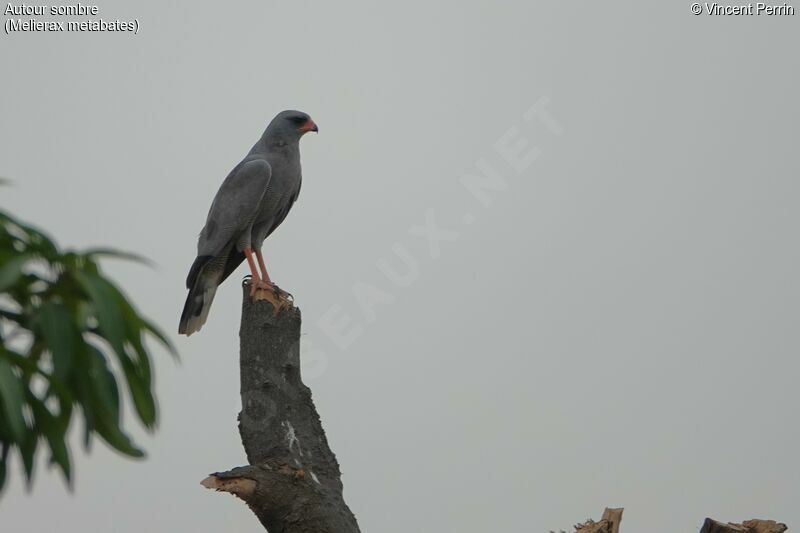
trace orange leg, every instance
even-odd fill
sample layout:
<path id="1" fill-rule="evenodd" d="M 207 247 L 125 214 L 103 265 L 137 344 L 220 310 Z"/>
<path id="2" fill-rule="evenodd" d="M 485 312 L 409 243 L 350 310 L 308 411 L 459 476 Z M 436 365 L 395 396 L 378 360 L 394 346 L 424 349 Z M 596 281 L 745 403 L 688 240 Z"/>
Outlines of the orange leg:
<path id="1" fill-rule="evenodd" d="M 252 276 L 250 294 L 251 298 L 256 298 L 256 293 L 258 289 L 266 289 L 266 291 L 260 293 L 257 299 L 264 299 L 269 301 L 273 307 L 273 314 L 276 316 L 283 308 L 292 308 L 292 298 L 290 294 L 277 287 L 270 279 L 268 274 L 263 256 L 260 249 L 247 248 L 244 250 Z M 256 263 L 253 258 L 253 253 L 255 253 L 256 259 L 261 270 L 263 277 L 260 277 L 256 268 Z"/>
<path id="2" fill-rule="evenodd" d="M 264 259 L 262 253 L 260 249 L 256 249 L 255 254 L 262 273 L 262 280 L 269 284 L 272 284 L 265 265 Z"/>
<path id="3" fill-rule="evenodd" d="M 254 252 L 258 261 L 262 274 L 262 285 L 265 285 L 281 298 L 291 297 L 291 295 L 285 291 L 281 289 L 273 282 L 271 280 L 268 274 L 263 256 L 261 250 L 255 250 Z"/>
<path id="4" fill-rule="evenodd" d="M 244 251 L 251 273 L 250 296 L 253 297 L 258 288 L 268 288 L 268 285 L 260 278 L 253 256 L 253 252 L 252 248 L 248 247 L 244 249 Z"/>

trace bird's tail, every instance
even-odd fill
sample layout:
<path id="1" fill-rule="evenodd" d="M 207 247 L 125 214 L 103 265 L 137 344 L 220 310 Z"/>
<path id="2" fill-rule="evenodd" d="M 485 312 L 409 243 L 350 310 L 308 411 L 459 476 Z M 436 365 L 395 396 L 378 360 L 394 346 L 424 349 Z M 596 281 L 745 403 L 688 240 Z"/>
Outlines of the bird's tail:
<path id="1" fill-rule="evenodd" d="M 199 331 L 205 323 L 217 289 L 217 283 L 205 283 L 202 274 L 195 282 L 188 295 L 182 313 L 179 326 L 179 333 L 184 334 L 188 336 L 195 332 Z"/>

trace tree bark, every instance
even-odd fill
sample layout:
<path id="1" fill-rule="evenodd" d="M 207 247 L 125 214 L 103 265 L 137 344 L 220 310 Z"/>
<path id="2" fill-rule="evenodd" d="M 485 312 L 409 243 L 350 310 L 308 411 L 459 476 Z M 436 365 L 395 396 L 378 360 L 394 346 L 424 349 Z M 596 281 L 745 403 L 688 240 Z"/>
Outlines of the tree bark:
<path id="1" fill-rule="evenodd" d="M 724 523 L 706 517 L 699 533 L 783 533 L 788 529 L 785 524 L 770 520 L 751 519 L 741 523 Z M 623 508 L 606 508 L 600 520 L 596 521 L 590 519 L 585 522 L 574 526 L 575 533 L 618 533 L 623 512 Z"/>
<path id="2" fill-rule="evenodd" d="M 341 477 L 338 462 L 330 449 L 309 389 L 301 380 L 299 354 L 301 321 L 300 310 L 294 307 L 277 308 L 259 291 L 254 302 L 245 286 L 240 331 L 240 387 L 242 410 L 239 415 L 239 429 L 249 465 L 211 475 L 202 482 L 203 486 L 234 494 L 245 501 L 268 532 L 276 533 L 359 533 L 355 517 L 343 500 Z"/>
<path id="3" fill-rule="evenodd" d="M 770 520 L 751 519 L 741 523 L 725 523 L 714 520 L 707 517 L 699 533 L 782 533 L 788 529 L 785 524 Z"/>

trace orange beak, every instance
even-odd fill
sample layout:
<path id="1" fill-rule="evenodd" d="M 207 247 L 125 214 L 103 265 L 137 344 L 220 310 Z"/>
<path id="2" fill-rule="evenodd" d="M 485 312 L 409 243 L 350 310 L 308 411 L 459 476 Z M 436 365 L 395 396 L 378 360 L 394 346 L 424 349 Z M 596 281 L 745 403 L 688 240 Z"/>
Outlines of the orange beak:
<path id="1" fill-rule="evenodd" d="M 317 132 L 318 132 L 318 128 L 314 121 L 310 119 L 308 119 L 305 124 L 302 125 L 299 129 L 299 131 L 305 133 L 310 131 Z"/>

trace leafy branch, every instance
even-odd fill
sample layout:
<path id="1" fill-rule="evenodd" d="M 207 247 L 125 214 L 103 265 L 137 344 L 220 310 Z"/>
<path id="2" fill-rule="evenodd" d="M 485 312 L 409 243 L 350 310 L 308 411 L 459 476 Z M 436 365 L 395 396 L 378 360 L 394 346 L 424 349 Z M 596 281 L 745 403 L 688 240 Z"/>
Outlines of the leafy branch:
<path id="1" fill-rule="evenodd" d="M 122 424 L 120 387 L 127 387 L 138 420 L 148 430 L 153 431 L 158 417 L 152 386 L 151 356 L 144 339 L 151 336 L 176 356 L 173 346 L 160 330 L 140 314 L 112 281 L 101 273 L 97 260 L 104 256 L 143 260 L 134 255 L 107 249 L 97 249 L 80 252 L 60 250 L 48 236 L 0 211 L 0 490 L 4 486 L 10 457 L 15 451 L 21 459 L 28 485 L 33 478 L 34 461 L 40 442 L 46 443 L 52 464 L 58 465 L 69 485 L 72 479 L 70 449 L 66 434 L 73 418 L 83 418 L 84 444 L 87 448 L 95 434 L 121 453 L 135 458 L 145 454 L 130 438 Z"/>

